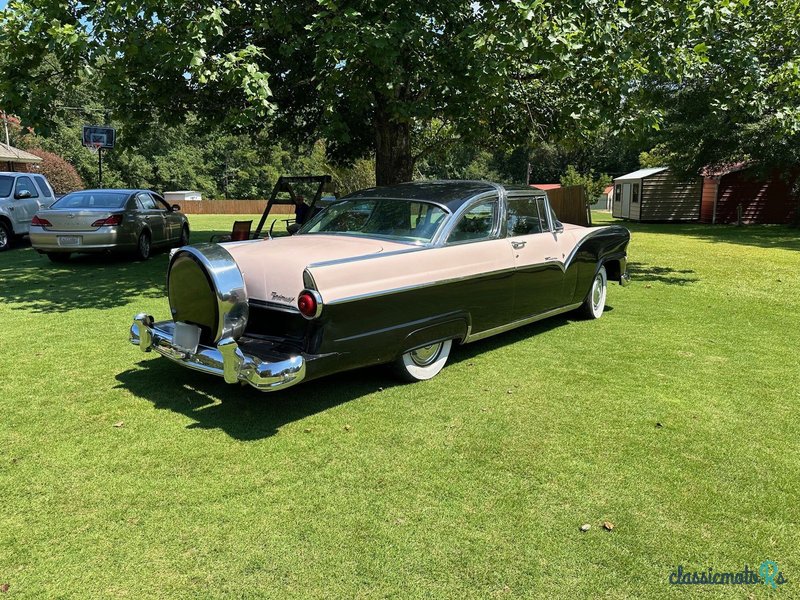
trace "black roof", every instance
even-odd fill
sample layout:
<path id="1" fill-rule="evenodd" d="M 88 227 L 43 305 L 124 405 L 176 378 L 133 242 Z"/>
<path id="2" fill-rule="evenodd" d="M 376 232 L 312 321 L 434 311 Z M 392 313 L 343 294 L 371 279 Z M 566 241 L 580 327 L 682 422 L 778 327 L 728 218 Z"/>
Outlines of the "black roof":
<path id="1" fill-rule="evenodd" d="M 357 198 L 394 198 L 435 202 L 446 206 L 449 210 L 454 211 L 466 201 L 481 193 L 494 191 L 496 187 L 486 181 L 452 180 L 431 180 L 429 181 L 418 181 L 386 186 L 370 188 L 356 192 L 347 196 L 348 199 Z"/>

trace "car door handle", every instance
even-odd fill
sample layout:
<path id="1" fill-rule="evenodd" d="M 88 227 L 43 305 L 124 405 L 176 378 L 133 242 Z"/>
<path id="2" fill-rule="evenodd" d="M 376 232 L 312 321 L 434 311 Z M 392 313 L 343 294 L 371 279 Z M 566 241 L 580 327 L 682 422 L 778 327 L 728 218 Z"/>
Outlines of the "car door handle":
<path id="1" fill-rule="evenodd" d="M 518 249 L 522 248 L 526 245 L 527 241 L 513 241 L 511 242 L 513 250 L 514 249 Z"/>

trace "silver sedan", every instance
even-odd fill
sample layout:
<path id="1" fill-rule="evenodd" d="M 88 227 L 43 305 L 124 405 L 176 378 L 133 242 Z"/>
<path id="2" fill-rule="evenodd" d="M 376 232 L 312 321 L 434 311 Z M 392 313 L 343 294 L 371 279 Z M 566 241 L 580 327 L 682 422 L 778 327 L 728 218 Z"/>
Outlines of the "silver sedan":
<path id="1" fill-rule="evenodd" d="M 100 189 L 73 192 L 57 200 L 49 209 L 40 211 L 33 217 L 30 227 L 30 238 L 32 246 L 55 262 L 64 262 L 73 253 L 91 253 L 113 251 L 126 251 L 134 253 L 141 260 L 147 259 L 154 247 L 179 247 L 187 244 L 189 240 L 189 222 L 178 205 L 169 206 L 160 195 L 147 190 L 123 189 Z"/>

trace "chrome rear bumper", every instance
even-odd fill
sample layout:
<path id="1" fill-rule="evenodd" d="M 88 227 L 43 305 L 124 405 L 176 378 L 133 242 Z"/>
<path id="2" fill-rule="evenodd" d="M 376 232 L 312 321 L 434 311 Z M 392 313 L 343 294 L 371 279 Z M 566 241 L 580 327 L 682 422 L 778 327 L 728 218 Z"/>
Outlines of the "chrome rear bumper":
<path id="1" fill-rule="evenodd" d="M 174 321 L 154 322 L 152 316 L 141 313 L 135 316 L 130 331 L 130 342 L 138 346 L 144 352 L 155 351 L 169 359 L 184 366 L 209 374 L 223 377 L 227 383 L 246 383 L 262 391 L 273 391 L 286 388 L 296 384 L 304 379 L 306 371 L 305 359 L 301 356 L 290 356 L 284 360 L 271 362 L 243 353 L 236 341 L 231 338 L 223 339 L 214 347 L 200 345 L 195 352 L 189 352 L 173 345 Z"/>

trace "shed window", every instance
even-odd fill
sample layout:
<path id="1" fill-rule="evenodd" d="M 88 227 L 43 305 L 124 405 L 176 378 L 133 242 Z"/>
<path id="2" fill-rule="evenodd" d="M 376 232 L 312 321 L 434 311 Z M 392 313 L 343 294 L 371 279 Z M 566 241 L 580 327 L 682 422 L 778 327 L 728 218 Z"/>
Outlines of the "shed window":
<path id="1" fill-rule="evenodd" d="M 631 198 L 632 203 L 638 203 L 639 201 L 639 184 L 637 183 L 632 185 L 632 200 Z"/>
<path id="2" fill-rule="evenodd" d="M 622 186 L 621 184 L 617 184 L 615 188 L 614 197 L 614 201 L 617 202 L 621 202 L 622 196 Z"/>

